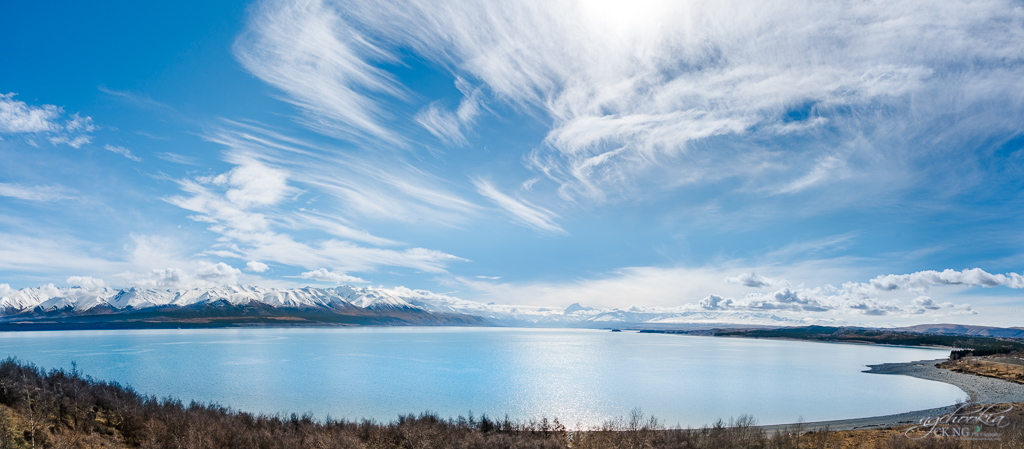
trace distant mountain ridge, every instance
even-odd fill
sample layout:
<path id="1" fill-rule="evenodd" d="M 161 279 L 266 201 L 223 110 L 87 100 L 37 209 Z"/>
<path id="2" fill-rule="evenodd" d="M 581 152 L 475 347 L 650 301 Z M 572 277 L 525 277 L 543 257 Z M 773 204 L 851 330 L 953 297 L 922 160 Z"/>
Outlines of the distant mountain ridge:
<path id="1" fill-rule="evenodd" d="M 1002 338 L 1024 339 L 1024 327 L 1012 327 L 1008 328 L 968 325 L 951 324 L 945 323 L 943 324 L 926 324 L 896 328 L 895 330 L 920 333 L 933 334 L 958 335 L 978 336 Z"/>
<path id="2" fill-rule="evenodd" d="M 355 287 L 278 289 L 233 285 L 219 287 L 170 290 L 132 288 L 117 290 L 106 288 L 89 290 L 77 287 L 59 288 L 50 286 L 17 290 L 0 298 L 0 323 L 7 324 L 6 329 L 45 324 L 54 328 L 73 328 L 108 327 L 113 323 L 120 323 L 120 327 L 167 326 L 171 325 L 210 326 L 241 324 L 341 324 L 364 325 L 488 325 L 485 319 L 458 313 L 433 312 L 410 304 L 397 297 L 374 290 Z"/>
<path id="3" fill-rule="evenodd" d="M 51 284 L 44 287 L 0 290 L 0 330 L 33 329 L 79 329 L 157 327 L 208 327 L 254 325 L 422 325 L 611 328 L 693 332 L 708 330 L 789 328 L 807 326 L 845 326 L 841 321 L 806 318 L 798 320 L 766 312 L 708 310 L 692 305 L 665 307 L 593 308 L 576 303 L 560 308 L 484 303 L 423 290 L 345 286 L 325 288 L 309 287 L 285 289 L 235 285 L 173 290 L 130 288 L 117 290 L 108 288 L 56 287 Z M 915 326 L 880 329 L 890 331 L 980 337 L 1024 339 L 1024 328 L 1004 328 L 951 324 L 924 324 Z"/>
<path id="4" fill-rule="evenodd" d="M 343 286 L 327 288 L 308 287 L 288 289 L 233 285 L 215 287 L 169 290 L 134 288 L 116 290 L 108 288 L 48 287 L 9 290 L 0 299 L 0 323 L 72 322 L 82 324 L 115 321 L 151 322 L 226 323 L 234 319 L 240 322 L 286 324 L 313 323 L 479 325 L 542 327 L 584 327 L 599 328 L 631 325 L 651 328 L 738 324 L 762 326 L 780 326 L 818 324 L 821 320 L 794 320 L 769 313 L 708 311 L 686 307 L 667 308 L 634 306 L 627 309 L 598 309 L 574 304 L 564 309 L 482 303 L 422 290 Z"/>
<path id="5" fill-rule="evenodd" d="M 364 309 L 419 309 L 393 295 L 387 295 L 378 290 L 346 286 L 331 288 L 317 288 L 275 289 L 250 286 L 229 285 L 220 287 L 167 290 L 132 288 L 117 290 L 107 288 L 88 290 L 76 287 L 56 288 L 22 289 L 0 299 L 0 309 L 6 317 L 28 311 L 47 312 L 72 309 L 76 312 L 85 312 L 104 305 L 117 310 L 137 310 L 169 306 L 184 307 L 221 301 L 234 305 L 258 303 L 274 307 L 343 309 L 356 307 Z"/>

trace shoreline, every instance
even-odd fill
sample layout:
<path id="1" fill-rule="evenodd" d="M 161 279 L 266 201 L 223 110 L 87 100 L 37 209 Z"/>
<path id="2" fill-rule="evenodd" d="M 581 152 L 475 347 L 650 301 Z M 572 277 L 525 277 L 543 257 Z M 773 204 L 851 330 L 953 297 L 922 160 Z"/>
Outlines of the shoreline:
<path id="1" fill-rule="evenodd" d="M 869 365 L 865 373 L 888 375 L 904 375 L 922 379 L 947 383 L 955 386 L 969 396 L 972 403 L 985 404 L 1015 402 L 1024 402 L 1024 385 L 998 379 L 961 373 L 935 367 L 935 365 L 948 359 L 935 359 L 918 361 Z M 922 418 L 936 417 L 952 412 L 958 407 L 956 403 L 948 406 L 889 415 L 860 418 L 762 426 L 762 428 L 769 431 L 798 428 L 802 430 L 857 430 L 880 429 L 918 423 Z"/>

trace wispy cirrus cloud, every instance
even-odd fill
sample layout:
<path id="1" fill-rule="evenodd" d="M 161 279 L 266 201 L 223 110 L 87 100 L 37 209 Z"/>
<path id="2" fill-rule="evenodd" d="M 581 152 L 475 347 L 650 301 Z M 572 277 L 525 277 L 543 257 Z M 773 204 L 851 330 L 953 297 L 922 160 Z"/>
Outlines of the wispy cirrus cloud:
<path id="1" fill-rule="evenodd" d="M 195 158 L 175 153 L 164 152 L 158 153 L 155 156 L 160 159 L 168 162 L 185 165 L 198 165 L 198 161 Z"/>
<path id="2" fill-rule="evenodd" d="M 408 268 L 425 272 L 443 273 L 448 263 L 464 260 L 442 251 L 416 247 L 394 249 L 401 243 L 355 229 L 347 224 L 348 219 L 334 212 L 336 208 L 376 216 L 378 210 L 406 212 L 423 209 L 424 217 L 400 216 L 400 220 L 436 220 L 436 205 L 458 211 L 475 206 L 450 194 L 430 186 L 428 180 L 416 172 L 388 173 L 394 167 L 376 167 L 365 161 L 350 161 L 325 151 L 251 125 L 234 124 L 209 137 L 211 141 L 226 145 L 225 159 L 236 167 L 224 174 L 179 180 L 182 194 L 166 198 L 169 203 L 196 213 L 191 219 L 208 224 L 210 230 L 223 236 L 206 252 L 211 255 L 247 260 L 256 260 L 312 270 L 328 267 L 345 272 L 368 272 L 387 266 Z M 309 201 L 300 199 L 307 188 L 316 190 L 318 196 L 329 195 L 333 202 L 317 202 L 318 209 L 307 209 Z M 364 209 L 362 201 L 372 202 L 372 207 Z M 373 194 L 374 200 L 363 199 Z"/>
<path id="3" fill-rule="evenodd" d="M 483 179 L 477 178 L 472 181 L 480 194 L 486 197 L 520 223 L 543 232 L 559 234 L 566 234 L 565 230 L 556 223 L 557 215 L 548 210 L 521 199 L 517 199 L 499 191 L 491 182 Z"/>
<path id="4" fill-rule="evenodd" d="M 377 246 L 400 246 L 400 242 L 376 236 L 367 231 L 356 229 L 346 224 L 348 220 L 341 216 L 328 214 L 316 211 L 303 210 L 297 213 L 281 218 L 282 225 L 291 229 L 315 229 L 340 238 L 361 242 Z"/>
<path id="5" fill-rule="evenodd" d="M 443 108 L 434 102 L 416 114 L 415 120 L 429 132 L 446 144 L 456 144 L 463 145 L 467 142 L 462 130 L 463 124 L 456 114 Z"/>
<path id="6" fill-rule="evenodd" d="M 62 235 L 51 234 L 43 235 L 31 235 L 0 232 L 0 269 L 12 273 L 47 274 L 55 272 L 98 273 L 113 273 L 124 269 L 120 262 L 102 257 L 94 244 Z"/>
<path id="7" fill-rule="evenodd" d="M 414 117 L 415 121 L 444 143 L 452 145 L 467 145 L 465 130 L 473 125 L 475 121 L 485 108 L 482 103 L 483 93 L 480 87 L 472 88 L 462 78 L 456 78 L 455 86 L 462 92 L 463 97 L 458 106 L 454 111 L 446 109 L 436 101 L 419 111 Z"/>
<path id="8" fill-rule="evenodd" d="M 1024 39 L 1019 30 L 1024 12 L 1009 0 L 921 2 L 855 5 L 797 0 L 751 5 L 740 2 L 701 3 L 646 1 L 638 4 L 563 1 L 511 5 L 504 1 L 312 1 L 295 6 L 265 2 L 236 50 L 248 69 L 289 93 L 289 99 L 321 117 L 344 118 L 361 133 L 390 137 L 402 127 L 374 113 L 385 102 L 403 96 L 401 87 L 374 63 L 393 62 L 408 50 L 449 71 L 454 78 L 480 85 L 481 99 L 547 118 L 550 131 L 526 157 L 527 166 L 553 181 L 564 199 L 602 201 L 641 196 L 647 192 L 738 180 L 733 190 L 756 196 L 812 195 L 843 181 L 858 187 L 844 190 L 848 197 L 903 188 L 906 170 L 964 181 L 974 175 L 935 163 L 935 155 L 970 154 L 992 141 L 1017 134 L 1022 120 Z M 432 101 L 415 116 L 419 123 L 445 143 L 463 145 L 467 121 Z M 287 77 L 281 66 L 304 70 Z"/>
<path id="9" fill-rule="evenodd" d="M 104 147 L 106 150 L 122 156 L 130 160 L 137 162 L 141 162 L 143 160 L 141 158 L 132 153 L 129 149 L 124 147 L 107 144 Z"/>
<path id="10" fill-rule="evenodd" d="M 176 110 L 167 103 L 160 102 L 153 99 L 146 95 L 129 91 L 117 90 L 109 88 L 101 84 L 97 89 L 103 93 L 126 101 L 140 107 L 165 112 L 172 112 Z"/>
<path id="11" fill-rule="evenodd" d="M 206 140 L 226 146 L 229 154 L 259 154 L 262 160 L 303 174 L 299 180 L 323 196 L 341 204 L 346 213 L 333 216 L 356 214 L 365 217 L 407 223 L 428 223 L 456 226 L 479 213 L 481 207 L 458 194 L 448 181 L 394 154 L 381 155 L 374 152 L 345 152 L 333 147 L 290 137 L 256 124 L 227 121 L 225 126 L 209 134 Z"/>
<path id="12" fill-rule="evenodd" d="M 61 186 L 47 185 L 41 185 L 31 186 L 9 183 L 0 183 L 0 196 L 28 201 L 47 202 L 53 202 L 71 200 L 77 198 L 69 190 Z"/>
<path id="13" fill-rule="evenodd" d="M 342 16 L 337 5 L 317 0 L 301 0 L 292 2 L 272 1 L 260 3 L 246 30 L 239 38 L 235 47 L 235 53 L 244 66 L 255 75 L 286 93 L 285 99 L 304 111 L 307 124 L 325 134 L 344 137 L 369 136 L 396 143 L 402 140 L 395 132 L 381 123 L 385 112 L 373 99 L 372 95 L 402 97 L 406 94 L 391 74 L 374 66 L 374 62 L 397 60 L 353 28 Z"/>

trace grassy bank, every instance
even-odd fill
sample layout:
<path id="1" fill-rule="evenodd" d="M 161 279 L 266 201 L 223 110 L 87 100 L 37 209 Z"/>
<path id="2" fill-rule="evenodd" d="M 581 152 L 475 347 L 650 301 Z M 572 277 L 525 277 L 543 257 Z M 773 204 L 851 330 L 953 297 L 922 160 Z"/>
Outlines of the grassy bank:
<path id="1" fill-rule="evenodd" d="M 655 420 L 638 413 L 587 431 L 569 431 L 556 420 L 517 422 L 480 417 L 443 418 L 429 413 L 405 416 L 388 423 L 336 420 L 318 421 L 309 416 L 262 416 L 232 410 L 219 406 L 148 397 L 116 384 L 92 380 L 76 371 L 44 370 L 9 359 L 0 363 L 0 449 L 19 448 L 344 448 L 717 448 L 840 448 L 868 447 L 887 448 L 958 448 L 977 447 L 1024 448 L 1024 427 L 1021 419 L 1001 431 L 1004 436 L 1000 442 L 968 441 L 948 438 L 906 439 L 901 431 L 801 432 L 799 428 L 770 433 L 756 426 L 752 417 L 695 429 L 666 429 Z"/>
<path id="2" fill-rule="evenodd" d="M 1024 384 L 1024 350 L 1019 352 L 981 356 L 963 356 L 955 359 L 951 357 L 951 359 L 937 366 L 958 372 L 980 376 L 995 378 L 1017 383 Z"/>

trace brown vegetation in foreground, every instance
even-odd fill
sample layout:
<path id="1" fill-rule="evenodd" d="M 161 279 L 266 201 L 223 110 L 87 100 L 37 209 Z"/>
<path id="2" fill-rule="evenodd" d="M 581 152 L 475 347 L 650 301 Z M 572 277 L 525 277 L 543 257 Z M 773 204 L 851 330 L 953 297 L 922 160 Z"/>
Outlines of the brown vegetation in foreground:
<path id="1" fill-rule="evenodd" d="M 936 366 L 958 372 L 1001 379 L 1024 384 L 1024 351 L 1014 353 L 983 356 L 968 356 L 957 359 L 951 359 Z"/>
<path id="2" fill-rule="evenodd" d="M 1000 430 L 1001 440 L 985 442 L 948 438 L 907 439 L 901 429 L 870 431 L 835 432 L 831 431 L 803 432 L 799 427 L 771 433 L 754 425 L 752 417 L 695 429 L 666 429 L 653 418 L 644 419 L 641 413 L 585 431 L 569 431 L 555 419 L 522 423 L 479 417 L 443 419 L 434 414 L 408 415 L 388 424 L 369 421 L 318 421 L 309 416 L 260 416 L 216 406 L 147 397 L 113 383 L 95 381 L 75 371 L 46 371 L 9 359 L 0 363 L 0 449 L 29 448 L 424 448 L 717 448 L 1024 448 L 1024 417 L 1016 416 L 1008 427 Z"/>

